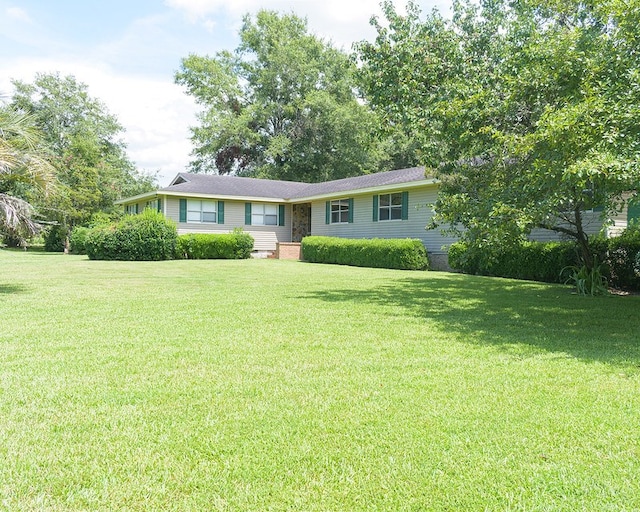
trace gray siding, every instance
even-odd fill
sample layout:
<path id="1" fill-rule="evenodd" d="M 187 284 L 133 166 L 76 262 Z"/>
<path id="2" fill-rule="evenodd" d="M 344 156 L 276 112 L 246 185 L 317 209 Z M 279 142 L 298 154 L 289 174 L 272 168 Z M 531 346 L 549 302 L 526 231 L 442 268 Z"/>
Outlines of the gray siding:
<path id="1" fill-rule="evenodd" d="M 588 235 L 596 235 L 602 230 L 603 224 L 600 212 L 594 212 L 590 211 L 583 214 L 583 224 L 585 231 Z M 530 239 L 543 242 L 558 241 L 567 240 L 567 236 L 554 231 L 543 229 L 533 229 L 530 235 Z"/>
<path id="2" fill-rule="evenodd" d="M 285 226 L 251 226 L 245 225 L 245 202 L 225 200 L 224 219 L 224 224 L 198 223 L 179 223 L 179 198 L 166 197 L 165 215 L 176 222 L 179 234 L 196 233 L 207 233 L 218 234 L 227 233 L 236 228 L 241 228 L 246 232 L 252 235 L 255 239 L 254 250 L 259 251 L 275 251 L 277 242 L 291 242 L 291 205 L 285 205 Z"/>
<path id="3" fill-rule="evenodd" d="M 456 238 L 442 236 L 440 230 L 425 230 L 433 215 L 433 211 L 428 205 L 435 202 L 437 193 L 437 186 L 426 186 L 418 188 L 408 189 L 409 197 L 408 220 L 379 221 L 373 222 L 373 194 L 345 196 L 354 198 L 354 210 L 353 223 L 345 224 L 325 224 L 325 201 L 316 201 L 312 203 L 312 214 L 311 229 L 312 235 L 341 237 L 348 238 L 416 238 L 421 240 L 430 253 L 443 253 Z M 404 191 L 400 189 L 393 192 L 399 192 Z"/>

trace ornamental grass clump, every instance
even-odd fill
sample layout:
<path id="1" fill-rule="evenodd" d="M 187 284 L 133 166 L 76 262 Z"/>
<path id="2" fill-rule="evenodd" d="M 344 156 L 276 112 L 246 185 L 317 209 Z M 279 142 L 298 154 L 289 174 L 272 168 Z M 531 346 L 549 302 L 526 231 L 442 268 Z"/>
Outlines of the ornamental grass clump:
<path id="1" fill-rule="evenodd" d="M 579 295 L 591 295 L 589 296 L 606 295 L 609 293 L 608 288 L 608 282 L 603 273 L 603 266 L 597 263 L 597 259 L 594 259 L 594 264 L 591 269 L 585 265 L 575 265 L 567 267 L 562 271 L 561 275 L 565 278 L 564 283 L 573 285 Z"/>

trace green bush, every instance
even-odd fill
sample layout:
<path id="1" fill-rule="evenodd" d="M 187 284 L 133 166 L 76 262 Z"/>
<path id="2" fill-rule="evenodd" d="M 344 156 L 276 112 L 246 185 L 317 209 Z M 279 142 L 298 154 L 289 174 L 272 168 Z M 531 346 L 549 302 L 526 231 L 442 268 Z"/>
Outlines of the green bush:
<path id="1" fill-rule="evenodd" d="M 90 229 L 86 227 L 81 226 L 77 226 L 73 228 L 70 238 L 70 251 L 75 254 L 86 254 L 86 239 Z"/>
<path id="2" fill-rule="evenodd" d="M 608 240 L 608 249 L 606 261 L 609 274 L 609 282 L 615 288 L 631 290 L 640 290 L 640 270 L 637 265 L 640 252 L 640 226 L 632 226 L 623 231 L 620 236 L 612 238 Z"/>
<path id="3" fill-rule="evenodd" d="M 103 226 L 96 226 L 87 233 L 85 245 L 89 259 L 120 260 L 131 260 L 135 261 L 172 259 L 175 255 L 177 235 L 175 223 L 165 218 L 162 214 L 147 208 L 142 214 L 126 216 L 115 225 Z"/>
<path id="4" fill-rule="evenodd" d="M 310 262 L 349 265 L 353 266 L 383 268 L 411 270 L 428 270 L 429 264 L 426 249 L 421 241 L 416 239 L 350 239 L 333 237 L 309 236 L 302 239 L 302 255 L 304 260 Z"/>
<path id="5" fill-rule="evenodd" d="M 451 268 L 470 274 L 486 275 L 547 282 L 566 282 L 566 277 L 561 276 L 563 269 L 581 269 L 575 242 L 523 242 L 522 244 L 499 249 L 477 248 L 465 242 L 456 242 L 449 248 L 448 261 Z M 620 236 L 611 238 L 595 237 L 589 242 L 596 260 L 602 264 L 597 268 L 609 285 L 617 289 L 640 290 L 640 227 L 629 227 Z"/>
<path id="6" fill-rule="evenodd" d="M 176 257 L 186 259 L 245 259 L 250 257 L 253 249 L 254 241 L 253 237 L 249 234 L 241 231 L 234 231 L 233 233 L 223 234 L 188 234 L 179 236 L 177 240 L 176 249 Z"/>
<path id="7" fill-rule="evenodd" d="M 48 252 L 64 252 L 67 234 L 67 230 L 66 226 L 56 224 L 47 229 L 44 235 L 44 249 Z"/>
<path id="8" fill-rule="evenodd" d="M 448 262 L 450 267 L 468 274 L 485 275 L 546 282 L 562 282 L 561 273 L 563 269 L 577 264 L 577 252 L 574 242 L 537 242 L 529 241 L 496 250 L 492 249 L 474 247 L 466 242 L 457 242 L 451 245 L 448 254 Z"/>
<path id="9" fill-rule="evenodd" d="M 116 225 L 103 226 L 105 225 L 90 229 L 85 239 L 85 246 L 86 252 L 90 259 L 95 260 L 106 260 L 125 259 L 117 257 L 119 250 L 119 245 L 116 234 Z"/>

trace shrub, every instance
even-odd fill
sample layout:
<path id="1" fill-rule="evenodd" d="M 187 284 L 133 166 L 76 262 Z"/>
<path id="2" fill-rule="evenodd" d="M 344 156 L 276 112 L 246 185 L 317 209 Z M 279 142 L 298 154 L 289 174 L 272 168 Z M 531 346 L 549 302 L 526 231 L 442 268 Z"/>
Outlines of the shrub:
<path id="1" fill-rule="evenodd" d="M 119 246 L 116 235 L 116 225 L 104 226 L 104 225 L 90 229 L 85 239 L 85 247 L 88 257 L 93 260 L 105 260 L 124 259 L 116 257 L 119 251 Z"/>
<path id="2" fill-rule="evenodd" d="M 522 244 L 498 249 L 478 248 L 466 242 L 456 242 L 449 248 L 448 261 L 451 268 L 470 274 L 486 275 L 549 282 L 567 282 L 567 272 L 584 282 L 584 270 L 578 260 L 576 245 L 571 242 L 523 242 Z M 629 227 L 620 236 L 611 238 L 595 237 L 590 242 L 595 260 L 600 263 L 596 271 L 608 285 L 619 289 L 640 290 L 640 227 Z M 598 276 L 589 276 L 590 282 L 598 282 Z"/>
<path id="3" fill-rule="evenodd" d="M 632 226 L 623 231 L 620 236 L 612 238 L 608 240 L 608 250 L 606 259 L 609 275 L 609 280 L 611 285 L 616 288 L 634 290 L 640 290 L 640 275 L 637 263 L 640 252 L 640 227 L 636 226 Z"/>
<path id="4" fill-rule="evenodd" d="M 65 248 L 65 243 L 67 235 L 67 227 L 56 223 L 48 229 L 44 235 L 44 249 L 48 252 L 63 252 Z"/>
<path id="5" fill-rule="evenodd" d="M 254 239 L 250 234 L 237 230 L 232 233 L 224 234 L 188 234 L 179 236 L 177 240 L 176 249 L 176 257 L 187 259 L 245 259 L 250 257 L 254 243 Z"/>
<path id="6" fill-rule="evenodd" d="M 105 226 L 98 226 L 90 230 L 86 237 L 85 247 L 90 259 L 122 260 L 164 260 L 173 258 L 176 250 L 177 231 L 175 223 L 165 218 L 162 214 L 147 208 L 142 214 L 126 216 L 115 225 Z"/>
<path id="7" fill-rule="evenodd" d="M 90 229 L 86 227 L 81 226 L 77 226 L 73 228 L 70 238 L 70 252 L 77 254 L 86 254 L 86 239 Z"/>
<path id="8" fill-rule="evenodd" d="M 448 254 L 448 262 L 451 268 L 470 274 L 485 275 L 548 282 L 562 282 L 561 273 L 563 269 L 577 264 L 577 255 L 575 244 L 568 242 L 539 242 L 527 241 L 521 243 L 497 249 L 493 248 L 480 248 L 466 242 L 457 242 L 451 245 Z"/>
<path id="9" fill-rule="evenodd" d="M 348 265 L 366 267 L 385 268 L 411 270 L 428 270 L 429 264 L 426 249 L 421 241 L 416 239 L 352 239 L 318 236 L 309 236 L 302 239 L 302 254 L 304 260 L 310 262 Z"/>

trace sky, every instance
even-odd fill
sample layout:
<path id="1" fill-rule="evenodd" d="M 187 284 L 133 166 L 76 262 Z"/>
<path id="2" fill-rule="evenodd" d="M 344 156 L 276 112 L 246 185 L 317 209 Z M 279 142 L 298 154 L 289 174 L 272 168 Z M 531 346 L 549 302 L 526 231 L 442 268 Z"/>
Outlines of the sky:
<path id="1" fill-rule="evenodd" d="M 0 0 L 0 97 L 12 95 L 11 79 L 32 83 L 37 73 L 58 73 L 62 76 L 73 75 L 77 81 L 86 84 L 91 96 L 100 100 L 125 128 L 123 136 L 129 156 L 140 171 L 157 174 L 159 185 L 166 186 L 177 173 L 187 171 L 191 148 L 189 127 L 197 125 L 196 113 L 199 109 L 182 88 L 173 82 L 182 59 L 193 53 L 212 56 L 220 50 L 234 50 L 239 43 L 238 33 L 243 15 L 265 9 L 306 17 L 310 31 L 338 47 L 350 50 L 353 42 L 373 39 L 376 33 L 369 23 L 370 17 L 381 13 L 379 0 L 55 0 Z M 450 0 L 416 0 L 424 14 L 435 8 L 445 15 L 450 13 Z M 403 0 L 393 0 L 400 11 L 407 3 Z"/>

